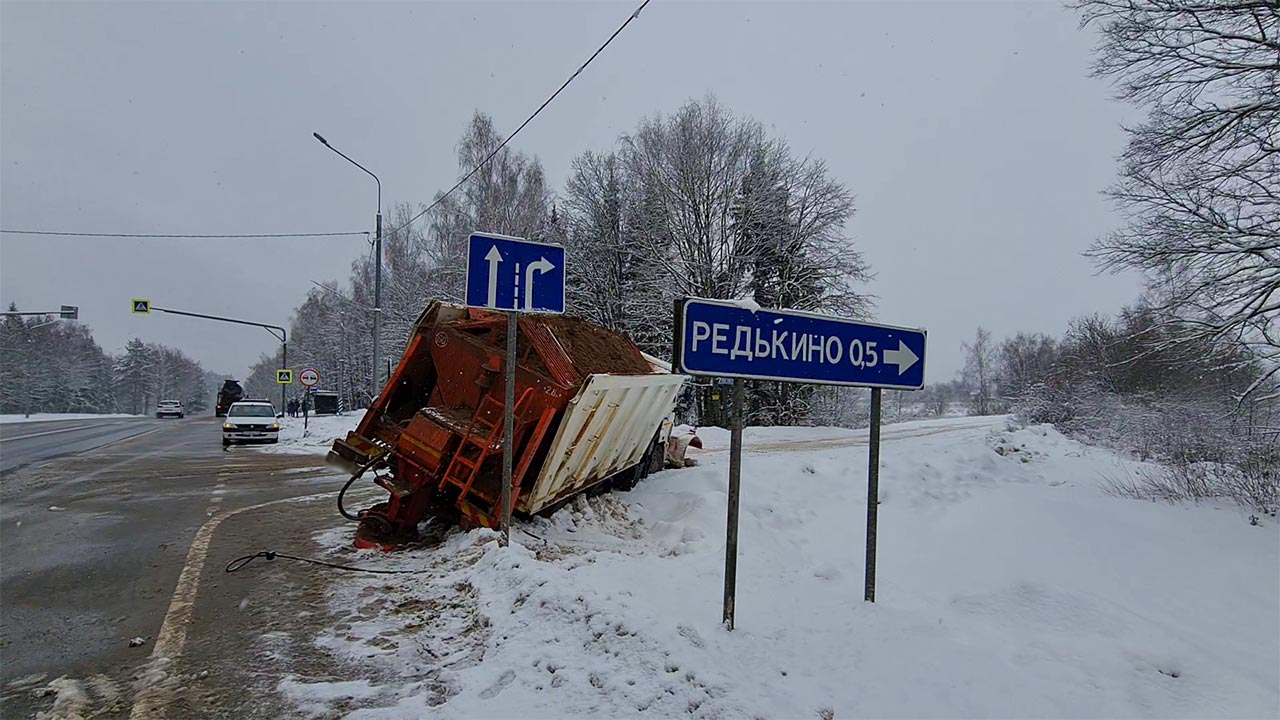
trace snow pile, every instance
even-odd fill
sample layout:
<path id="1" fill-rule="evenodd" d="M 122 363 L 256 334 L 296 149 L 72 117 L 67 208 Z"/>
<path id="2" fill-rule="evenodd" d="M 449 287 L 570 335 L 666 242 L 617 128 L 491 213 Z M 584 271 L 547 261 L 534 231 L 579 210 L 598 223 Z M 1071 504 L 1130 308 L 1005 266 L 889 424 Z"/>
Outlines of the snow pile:
<path id="1" fill-rule="evenodd" d="M 1280 712 L 1280 613 L 1280 536 L 1274 523 L 1252 528 L 1238 508 L 1157 504 L 1110 497 L 1097 486 L 1102 478 L 1141 467 L 1110 453 L 1081 446 L 1045 426 L 1009 431 L 970 418 L 886 427 L 882 459 L 877 604 L 862 602 L 866 459 L 865 432 L 751 429 L 744 460 L 736 630 L 721 628 L 727 457 L 717 433 L 708 433 L 698 467 L 655 474 L 633 491 L 578 500 L 552 517 L 524 522 L 505 551 L 490 531 L 454 532 L 438 547 L 388 555 L 349 550 L 349 527 L 325 532 L 319 539 L 339 558 L 369 565 L 421 569 L 421 575 L 343 577 L 330 602 L 345 618 L 318 641 L 363 679 L 336 706 L 334 685 L 286 679 L 280 688 L 303 712 L 319 715 L 357 707 L 350 718 L 640 716 L 737 717 L 1264 717 Z"/>
<path id="2" fill-rule="evenodd" d="M 65 413 L 34 413 L 30 415 L 16 414 L 0 414 L 0 424 L 78 420 L 96 420 L 130 418 L 151 417 L 146 415 L 114 414 L 87 414 Z"/>
<path id="3" fill-rule="evenodd" d="M 268 452 L 276 452 L 327 455 L 334 439 L 343 438 L 358 425 L 365 411 L 362 409 L 339 415 L 308 416 L 304 431 L 304 418 L 287 417 L 280 419 L 279 444 L 265 447 Z"/>

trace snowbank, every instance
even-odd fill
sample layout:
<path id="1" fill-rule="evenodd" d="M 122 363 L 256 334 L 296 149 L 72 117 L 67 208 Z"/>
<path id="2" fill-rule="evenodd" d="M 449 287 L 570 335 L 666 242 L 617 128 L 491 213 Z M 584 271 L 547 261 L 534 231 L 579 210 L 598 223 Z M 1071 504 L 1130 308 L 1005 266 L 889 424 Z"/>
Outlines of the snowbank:
<path id="1" fill-rule="evenodd" d="M 150 417 L 146 415 L 112 414 L 85 414 L 63 413 L 37 413 L 29 416 L 21 414 L 0 414 L 0 424 L 78 420 L 91 420 Z"/>
<path id="2" fill-rule="evenodd" d="M 305 431 L 303 418 L 286 417 L 281 419 L 280 442 L 275 445 L 264 446 L 264 451 L 271 452 L 326 455 L 334 439 L 344 437 L 350 431 L 354 430 L 366 412 L 362 409 L 339 415 L 309 416 Z"/>
<path id="3" fill-rule="evenodd" d="M 345 526 L 318 537 L 334 556 L 367 565 L 422 569 L 421 576 L 339 578 L 330 608 L 344 616 L 318 641 L 363 680 L 342 687 L 286 677 L 279 688 L 302 712 L 360 718 L 479 717 L 955 717 L 1275 717 L 1280 709 L 1280 613 L 1280 535 L 1273 519 L 1253 528 L 1238 508 L 1152 504 L 1107 496 L 1098 479 L 1139 467 L 1108 452 L 1082 446 L 1043 426 L 1009 432 L 968 418 L 886 429 L 882 460 L 877 604 L 862 602 L 866 451 L 855 436 L 816 430 L 811 440 L 791 429 L 752 429 L 747 438 L 775 450 L 749 453 L 744 460 L 736 630 L 720 627 L 727 455 L 710 444 L 698 467 L 657 473 L 631 492 L 578 500 L 552 517 L 523 523 L 510 550 L 499 549 L 492 531 L 455 532 L 436 548 L 389 555 L 353 551 Z"/>

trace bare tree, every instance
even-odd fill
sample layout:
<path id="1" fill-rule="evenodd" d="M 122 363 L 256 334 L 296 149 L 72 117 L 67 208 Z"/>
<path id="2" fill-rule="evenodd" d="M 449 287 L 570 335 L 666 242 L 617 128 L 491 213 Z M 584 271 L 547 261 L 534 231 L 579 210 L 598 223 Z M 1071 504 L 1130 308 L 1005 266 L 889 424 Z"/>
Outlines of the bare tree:
<path id="1" fill-rule="evenodd" d="M 970 414 L 979 415 L 993 414 L 997 409 L 997 398 L 995 394 L 996 367 L 997 361 L 995 344 L 989 331 L 979 326 L 976 332 L 973 341 L 962 345 L 965 356 L 965 365 L 962 375 L 965 386 L 969 394 Z"/>
<path id="2" fill-rule="evenodd" d="M 499 233 L 542 241 L 550 234 L 550 192 L 546 187 L 541 161 L 507 147 L 499 148 L 503 141 L 489 116 L 477 110 L 457 146 L 458 169 L 460 177 L 470 172 L 492 155 L 474 175 L 456 191 L 438 204 L 429 214 L 428 247 L 433 283 L 443 299 L 461 301 L 464 288 L 466 242 L 469 235 L 477 230 Z"/>
<path id="3" fill-rule="evenodd" d="M 1020 332 L 1000 343 L 997 353 L 999 396 L 1006 404 L 1014 402 L 1035 384 L 1044 380 L 1051 371 L 1058 355 L 1057 340 L 1047 335 Z"/>
<path id="4" fill-rule="evenodd" d="M 1147 108 L 1147 121 L 1128 130 L 1130 140 L 1122 159 L 1121 180 L 1109 192 L 1129 218 L 1126 226 L 1097 243 L 1090 252 L 1108 269 L 1140 269 L 1151 279 L 1153 306 L 1178 333 L 1164 336 L 1162 348 L 1208 339 L 1247 343 L 1273 364 L 1244 394 L 1265 386 L 1280 369 L 1280 197 L 1280 4 L 1270 0 L 1081 0 L 1082 24 L 1101 31 L 1095 73 L 1115 80 L 1121 98 Z"/>

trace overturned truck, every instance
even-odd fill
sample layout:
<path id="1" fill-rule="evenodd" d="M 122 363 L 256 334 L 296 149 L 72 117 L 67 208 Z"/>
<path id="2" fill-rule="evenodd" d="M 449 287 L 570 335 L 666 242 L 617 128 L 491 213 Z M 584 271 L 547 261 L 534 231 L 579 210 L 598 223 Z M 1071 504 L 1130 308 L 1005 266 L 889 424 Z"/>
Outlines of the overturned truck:
<path id="1" fill-rule="evenodd" d="M 506 345 L 506 315 L 434 301 L 413 327 L 401 361 L 355 431 L 335 441 L 327 459 L 352 474 L 337 498 L 342 515 L 358 522 L 356 546 L 388 548 L 416 541 L 419 522 L 432 517 L 471 526 L 498 527 L 500 520 Z M 626 337 L 570 316 L 529 314 L 519 316 L 514 410 L 512 512 L 527 514 L 549 513 L 582 492 L 601 487 L 629 488 L 664 463 L 674 403 L 684 378 L 656 359 L 645 355 Z M 367 474 L 391 495 L 386 501 L 354 514 L 344 506 L 344 496 L 355 481 Z"/>

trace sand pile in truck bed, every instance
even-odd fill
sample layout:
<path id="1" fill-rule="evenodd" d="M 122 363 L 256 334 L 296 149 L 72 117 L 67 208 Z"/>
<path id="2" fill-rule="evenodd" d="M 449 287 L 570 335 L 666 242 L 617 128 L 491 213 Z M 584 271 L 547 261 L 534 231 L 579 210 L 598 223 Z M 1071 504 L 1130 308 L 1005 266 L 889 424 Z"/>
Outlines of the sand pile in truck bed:
<path id="1" fill-rule="evenodd" d="M 544 322 L 564 348 L 580 373 L 584 375 L 603 373 L 619 375 L 647 374 L 653 371 L 636 347 L 625 335 L 599 327 L 582 318 L 559 315 L 539 316 L 540 321 Z"/>

